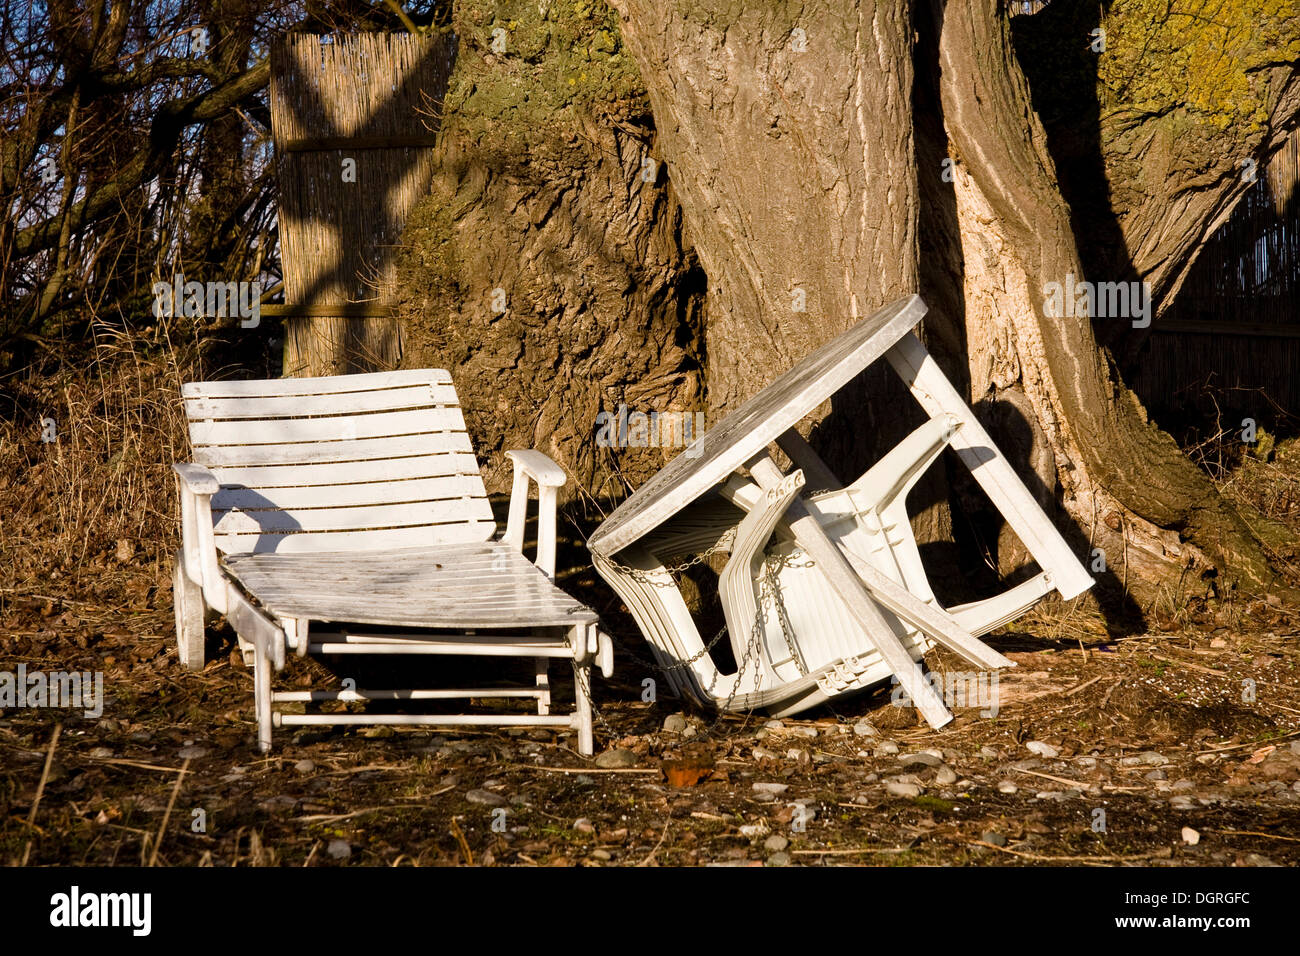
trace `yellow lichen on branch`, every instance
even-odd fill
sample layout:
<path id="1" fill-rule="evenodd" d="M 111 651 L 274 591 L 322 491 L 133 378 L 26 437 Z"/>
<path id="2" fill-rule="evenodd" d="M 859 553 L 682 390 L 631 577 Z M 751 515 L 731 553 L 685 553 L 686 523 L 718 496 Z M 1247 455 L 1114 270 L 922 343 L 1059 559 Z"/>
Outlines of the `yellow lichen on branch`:
<path id="1" fill-rule="evenodd" d="M 1101 21 L 1105 46 L 1099 61 L 1098 83 L 1103 109 L 1151 115 L 1166 114 L 1176 110 L 1196 122 L 1221 130 L 1242 123 L 1252 132 L 1268 120 L 1267 66 L 1300 60 L 1300 27 L 1295 0 L 1115 0 Z"/>

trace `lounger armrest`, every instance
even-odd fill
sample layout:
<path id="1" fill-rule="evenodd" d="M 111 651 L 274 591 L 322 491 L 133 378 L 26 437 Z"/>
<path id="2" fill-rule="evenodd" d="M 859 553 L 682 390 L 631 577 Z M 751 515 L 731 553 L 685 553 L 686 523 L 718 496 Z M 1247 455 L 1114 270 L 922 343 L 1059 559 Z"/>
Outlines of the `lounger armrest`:
<path id="1" fill-rule="evenodd" d="M 181 503 L 182 525 L 182 550 L 185 575 L 202 588 L 205 603 L 221 614 L 227 613 L 228 603 L 226 583 L 220 571 L 215 543 L 211 505 L 211 499 L 221 486 L 213 473 L 203 466 L 179 462 L 172 467 L 178 477 Z"/>
<path id="2" fill-rule="evenodd" d="M 172 467 L 188 490 L 197 495 L 213 495 L 219 490 L 219 483 L 215 476 L 210 470 L 203 466 L 187 463 L 175 463 Z"/>
<path id="3" fill-rule="evenodd" d="M 537 556 L 534 564 L 553 579 L 555 570 L 557 489 L 565 484 L 566 477 L 562 469 L 542 452 L 526 450 L 510 450 L 505 455 L 513 461 L 514 473 L 507 526 L 503 541 L 522 552 L 528 497 L 528 483 L 531 478 L 539 487 Z"/>
<path id="4" fill-rule="evenodd" d="M 534 450 L 511 450 L 506 452 L 506 456 L 512 460 L 516 476 L 523 473 L 535 480 L 540 487 L 562 487 L 566 481 L 566 476 L 562 468 L 545 454 Z"/>

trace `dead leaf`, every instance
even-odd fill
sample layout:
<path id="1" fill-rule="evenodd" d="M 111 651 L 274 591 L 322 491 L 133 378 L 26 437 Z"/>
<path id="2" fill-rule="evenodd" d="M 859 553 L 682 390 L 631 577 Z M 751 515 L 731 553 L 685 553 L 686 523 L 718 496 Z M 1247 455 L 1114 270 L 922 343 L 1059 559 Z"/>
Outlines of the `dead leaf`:
<path id="1" fill-rule="evenodd" d="M 703 759 L 696 757 L 688 757 L 676 760 L 665 760 L 661 762 L 661 769 L 669 785 L 676 787 L 692 787 L 697 785 L 702 781 L 712 776 L 714 767 L 713 759 Z"/>
<path id="2" fill-rule="evenodd" d="M 1269 745 L 1254 752 L 1250 758 L 1245 761 L 1250 764 L 1259 764 L 1273 752 L 1277 749 L 1275 745 Z"/>

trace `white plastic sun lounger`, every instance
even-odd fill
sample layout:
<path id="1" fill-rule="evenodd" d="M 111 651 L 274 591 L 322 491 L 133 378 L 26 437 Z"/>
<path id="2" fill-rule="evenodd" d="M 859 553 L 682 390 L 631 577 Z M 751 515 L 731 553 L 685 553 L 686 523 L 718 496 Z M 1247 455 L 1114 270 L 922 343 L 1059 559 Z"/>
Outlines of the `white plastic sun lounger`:
<path id="1" fill-rule="evenodd" d="M 415 370 L 330 377 L 186 384 L 182 390 L 195 463 L 174 465 L 180 484 L 183 544 L 173 571 L 179 657 L 191 671 L 204 667 L 204 620 L 207 609 L 227 616 L 253 669 L 259 747 L 268 751 L 274 726 L 332 724 L 549 726 L 576 729 L 583 754 L 593 752 L 589 668 L 597 661 L 607 677 L 612 669 L 612 645 L 597 627 L 597 615 L 554 585 L 557 489 L 566 481 L 561 469 L 538 451 L 512 451 L 514 478 L 507 529 L 500 540 L 451 378 L 443 370 Z M 272 690 L 272 670 L 283 668 L 287 655 L 445 655 L 524 658 L 533 662 L 535 684 L 520 688 L 355 689 Z M 273 706 L 281 702 L 451 700 L 533 700 L 536 713 L 464 714 L 279 713 Z M 575 669 L 575 713 L 552 715 L 547 663 L 567 659 Z M 530 480 L 540 488 L 536 563 L 522 554 Z"/>
<path id="2" fill-rule="evenodd" d="M 809 356 L 708 432 L 618 507 L 588 541 L 596 568 L 627 604 L 676 692 L 700 703 L 736 710 L 765 709 L 778 715 L 792 714 L 895 675 L 931 725 L 945 724 L 952 716 L 915 662 L 937 642 L 983 671 L 1013 663 L 977 638 L 1017 617 L 1054 589 L 1068 599 L 1091 587 L 1092 579 L 912 331 L 926 311 L 920 298 L 912 295 L 881 310 Z M 927 579 L 906 511 L 907 492 L 948 446 L 954 450 L 1039 564 L 1039 574 L 999 595 L 950 609 L 940 606 Z M 929 419 L 853 483 L 841 483 L 793 426 L 873 362 L 882 357 L 890 361 Z M 667 566 L 676 559 L 712 551 L 730 553 L 718 583 L 736 672 L 721 674 Z M 774 441 L 797 468 L 784 476 L 768 452 Z M 809 474 L 817 493 L 805 493 Z"/>

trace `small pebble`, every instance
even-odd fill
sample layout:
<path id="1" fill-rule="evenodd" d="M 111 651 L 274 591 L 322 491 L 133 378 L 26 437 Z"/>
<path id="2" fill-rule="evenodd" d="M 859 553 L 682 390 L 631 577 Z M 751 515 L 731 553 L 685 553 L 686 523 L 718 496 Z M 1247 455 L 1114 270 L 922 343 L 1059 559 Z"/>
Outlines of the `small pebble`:
<path id="1" fill-rule="evenodd" d="M 340 839 L 335 839 L 330 841 L 327 847 L 327 854 L 334 859 L 348 859 L 352 854 L 352 849 L 350 845 L 346 840 Z"/>
<path id="2" fill-rule="evenodd" d="M 788 866 L 791 861 L 791 857 L 786 852 L 777 852 L 768 857 L 767 862 L 767 866 Z"/>
<path id="3" fill-rule="evenodd" d="M 739 832 L 744 836 L 752 839 L 769 833 L 770 829 L 766 822 L 761 821 L 756 823 L 743 825 L 739 827 Z"/>
<path id="4" fill-rule="evenodd" d="M 1198 844 L 1200 840 L 1200 833 L 1191 827 L 1184 826 L 1181 831 L 1181 835 L 1183 842 L 1190 846 L 1194 846 Z"/>
<path id="5" fill-rule="evenodd" d="M 109 748 L 100 746 L 95 748 L 90 751 L 90 755 L 92 758 L 101 759 L 111 758 L 113 755 L 113 751 Z"/>
<path id="6" fill-rule="evenodd" d="M 208 753 L 207 749 L 203 747 L 195 745 L 189 745 L 181 748 L 178 752 L 178 756 L 183 759 L 198 759 L 204 756 Z"/>
<path id="7" fill-rule="evenodd" d="M 637 757 L 633 752 L 625 748 L 614 748 L 601 753 L 595 760 L 596 766 L 603 769 L 618 769 L 634 767 L 637 763 Z"/>
<path id="8" fill-rule="evenodd" d="M 891 780 L 886 782 L 885 786 L 888 793 L 895 796 L 911 798 L 919 797 L 922 792 L 922 788 L 914 783 L 908 783 Z"/>
<path id="9" fill-rule="evenodd" d="M 900 751 L 898 744 L 891 740 L 883 740 L 875 747 L 875 756 L 886 756 L 897 755 Z"/>
<path id="10" fill-rule="evenodd" d="M 1016 784 L 1009 780 L 1003 780 L 998 783 L 997 788 L 1000 793 L 1007 794 L 1013 794 L 1017 792 L 1018 788 Z"/>
<path id="11" fill-rule="evenodd" d="M 1150 751 L 1139 754 L 1121 758 L 1120 767 L 1154 766 L 1153 767 L 1161 766 L 1168 763 L 1168 758 L 1154 751 Z"/>
<path id="12" fill-rule="evenodd" d="M 932 767 L 938 767 L 942 762 L 942 758 L 929 752 L 921 752 L 912 754 L 903 754 L 898 757 L 898 762 L 904 766 L 917 764 Z"/>
<path id="13" fill-rule="evenodd" d="M 466 792 L 465 797 L 466 801 L 471 803 L 494 807 L 507 805 L 509 802 L 505 796 L 482 789 L 472 789 Z"/>
<path id="14" fill-rule="evenodd" d="M 1040 756 L 1048 759 L 1052 759 L 1059 756 L 1059 751 L 1056 747 L 1041 741 L 1029 741 L 1026 745 L 1027 749 Z"/>
<path id="15" fill-rule="evenodd" d="M 590 820 L 586 818 L 579 818 L 574 823 L 572 828 L 577 831 L 590 834 L 595 832 L 594 826 Z"/>
<path id="16" fill-rule="evenodd" d="M 606 862 L 611 860 L 612 858 L 611 854 L 605 850 L 597 848 L 591 851 L 590 856 L 595 859 Z"/>
<path id="17" fill-rule="evenodd" d="M 685 716 L 679 713 L 675 713 L 668 716 L 665 720 L 663 726 L 664 731 L 670 733 L 680 734 L 684 732 L 688 726 Z"/>
<path id="18" fill-rule="evenodd" d="M 855 736 L 866 737 L 874 737 L 878 736 L 876 729 L 873 725 L 868 722 L 858 722 L 853 726 L 852 731 Z"/>
<path id="19" fill-rule="evenodd" d="M 1004 848 L 1007 844 L 1007 837 L 1003 834 L 996 831 L 986 831 L 981 834 L 980 841 Z"/>
<path id="20" fill-rule="evenodd" d="M 295 763 L 294 768 L 297 773 L 302 774 L 311 774 L 316 768 L 315 763 L 309 759 L 302 759 Z"/>
<path id="21" fill-rule="evenodd" d="M 764 848 L 771 852 L 777 852 L 785 850 L 789 844 L 788 839 L 778 834 L 771 834 L 764 842 Z"/>
<path id="22" fill-rule="evenodd" d="M 953 769 L 945 764 L 940 766 L 935 775 L 934 781 L 937 786 L 947 786 L 957 782 L 957 775 Z"/>

